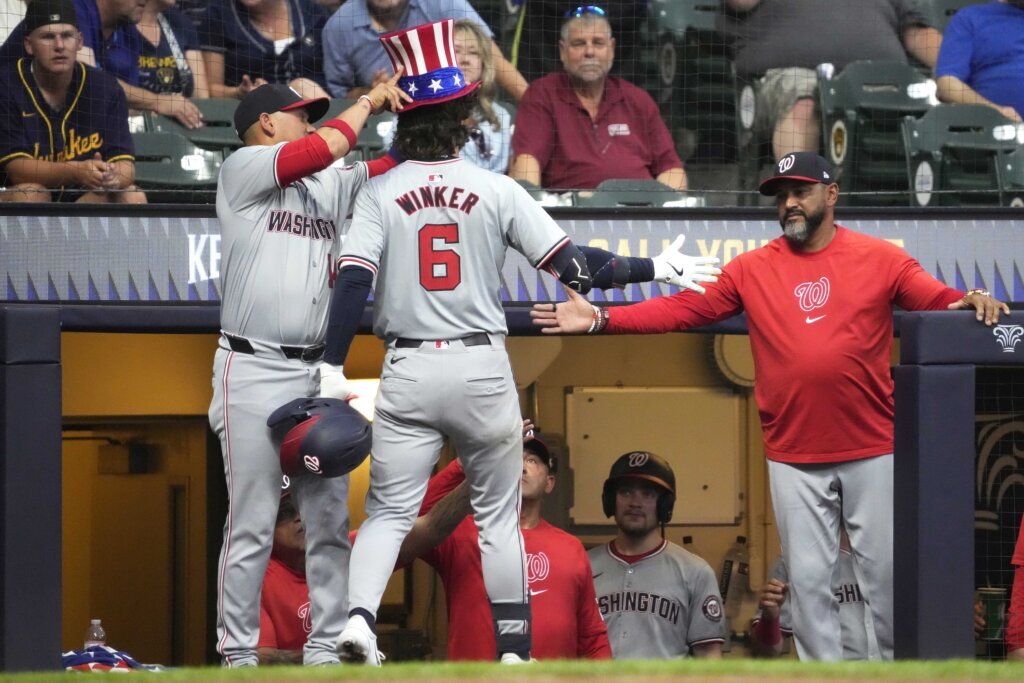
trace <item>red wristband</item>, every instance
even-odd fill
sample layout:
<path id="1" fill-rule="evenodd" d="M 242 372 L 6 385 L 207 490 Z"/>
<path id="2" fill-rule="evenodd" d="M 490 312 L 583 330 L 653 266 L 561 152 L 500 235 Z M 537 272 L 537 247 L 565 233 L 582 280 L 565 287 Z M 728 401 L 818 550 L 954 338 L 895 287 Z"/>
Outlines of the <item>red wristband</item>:
<path id="1" fill-rule="evenodd" d="M 780 623 L 778 618 L 773 619 L 763 618 L 756 622 L 752 630 L 752 636 L 758 641 L 768 646 L 774 646 L 781 642 L 782 638 Z"/>
<path id="2" fill-rule="evenodd" d="M 348 141 L 350 150 L 355 148 L 357 140 L 357 136 L 349 124 L 342 120 L 336 118 L 328 121 L 321 126 L 321 128 L 332 128 L 342 133 Z"/>

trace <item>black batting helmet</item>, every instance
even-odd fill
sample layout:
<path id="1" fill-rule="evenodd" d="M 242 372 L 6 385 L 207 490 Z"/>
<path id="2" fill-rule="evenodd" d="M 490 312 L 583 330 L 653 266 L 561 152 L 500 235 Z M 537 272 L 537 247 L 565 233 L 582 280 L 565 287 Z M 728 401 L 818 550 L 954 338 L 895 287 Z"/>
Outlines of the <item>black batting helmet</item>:
<path id="1" fill-rule="evenodd" d="M 663 489 L 658 499 L 656 508 L 658 521 L 664 525 L 670 521 L 676 497 L 675 476 L 670 464 L 662 457 L 646 451 L 632 451 L 621 456 L 613 463 L 608 477 L 603 486 L 602 497 L 603 510 L 606 516 L 611 517 L 615 514 L 615 501 L 618 484 L 622 479 L 641 479 L 652 483 Z"/>
<path id="2" fill-rule="evenodd" d="M 282 441 L 280 455 L 282 472 L 290 477 L 305 471 L 326 478 L 337 477 L 348 473 L 360 465 L 370 453 L 372 438 L 371 424 L 346 401 L 328 398 L 298 398 L 280 407 L 266 420 L 268 427 L 288 426 L 289 428 Z"/>

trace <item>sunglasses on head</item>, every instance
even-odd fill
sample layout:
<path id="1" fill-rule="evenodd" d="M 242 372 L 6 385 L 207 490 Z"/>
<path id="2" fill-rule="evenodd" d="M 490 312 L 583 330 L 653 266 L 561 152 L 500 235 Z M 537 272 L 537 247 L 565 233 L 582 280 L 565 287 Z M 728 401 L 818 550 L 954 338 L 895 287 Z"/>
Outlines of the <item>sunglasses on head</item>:
<path id="1" fill-rule="evenodd" d="M 606 16 L 606 11 L 600 7 L 590 5 L 592 6 L 579 6 L 572 10 L 567 11 L 565 15 L 566 19 L 571 17 L 578 18 L 587 15 Z"/>

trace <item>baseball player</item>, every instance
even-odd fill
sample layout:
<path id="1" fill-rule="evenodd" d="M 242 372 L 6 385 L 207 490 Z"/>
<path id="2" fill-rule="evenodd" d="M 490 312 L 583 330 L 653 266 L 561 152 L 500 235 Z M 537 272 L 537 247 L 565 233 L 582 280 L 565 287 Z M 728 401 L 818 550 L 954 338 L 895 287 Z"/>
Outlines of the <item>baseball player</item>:
<path id="1" fill-rule="evenodd" d="M 278 450 L 265 421 L 277 407 L 296 397 L 317 395 L 329 292 L 340 247 L 337 233 L 355 195 L 369 177 L 394 165 L 388 158 L 343 169 L 330 166 L 349 151 L 372 109 L 388 106 L 397 110 L 406 96 L 396 89 L 394 77 L 317 130 L 310 124 L 327 112 L 328 100 L 303 100 L 285 85 L 262 85 L 240 101 L 234 116 L 235 129 L 246 145 L 224 161 L 218 181 L 216 208 L 221 228 L 221 337 L 214 361 L 210 425 L 221 441 L 229 501 L 217 586 L 217 650 L 226 666 L 256 666 L 260 588 L 268 559 L 280 496 L 281 468 Z M 328 478 L 296 477 L 292 484 L 295 505 L 305 523 L 312 629 L 302 657 L 307 665 L 337 662 L 334 646 L 346 615 L 347 518 L 347 478 Z"/>
<path id="2" fill-rule="evenodd" d="M 466 98 L 480 83 L 467 85 L 455 62 L 451 19 L 393 33 L 380 38 L 393 63 L 405 69 L 398 85 L 414 99 L 399 115 L 394 145 L 406 161 L 388 175 L 369 182 L 357 199 L 353 222 L 342 253 L 340 273 L 332 304 L 321 393 L 332 397 L 350 396 L 342 367 L 376 275 L 373 331 L 388 344 L 375 410 L 370 489 L 366 502 L 367 519 L 354 546 L 349 585 L 350 618 L 338 644 L 343 660 L 380 664 L 375 635 L 376 612 L 401 541 L 409 529 L 446 435 L 458 452 L 469 480 L 480 539 L 482 569 L 496 635 L 497 657 L 508 663 L 528 661 L 531 649 L 529 592 L 518 514 L 521 457 L 519 400 L 505 348 L 506 322 L 499 295 L 501 269 L 508 246 L 520 251 L 535 267 L 548 269 L 569 287 L 586 294 L 594 283 L 586 258 L 538 204 L 514 180 L 474 167 L 457 155 L 469 135 L 463 124 L 473 103 Z"/>
<path id="3" fill-rule="evenodd" d="M 837 573 L 832 580 L 832 589 L 841 629 L 844 660 L 876 660 L 880 658 L 872 621 L 856 576 L 856 568 L 845 527 L 841 527 L 840 554 Z M 767 581 L 762 591 L 758 610 L 751 622 L 750 643 L 752 652 L 758 656 L 773 657 L 781 654 L 784 636 L 791 636 L 793 632 L 791 611 L 786 596 L 789 579 L 785 559 L 780 557 L 769 571 Z"/>
<path id="4" fill-rule="evenodd" d="M 570 291 L 570 301 L 556 306 L 536 306 L 530 315 L 549 332 L 654 333 L 690 329 L 746 312 L 757 377 L 755 396 L 760 410 L 774 509 L 790 577 L 789 591 L 797 650 L 802 659 L 841 660 L 841 631 L 833 606 L 831 582 L 839 555 L 839 523 L 845 523 L 862 577 L 860 587 L 870 608 L 882 659 L 892 659 L 893 417 L 893 384 L 890 372 L 893 304 L 908 310 L 974 309 L 978 320 L 992 326 L 1009 308 L 982 290 L 960 292 L 937 281 L 903 250 L 882 240 L 853 232 L 833 222 L 839 191 L 832 169 L 822 157 L 805 151 L 784 156 L 775 167 L 775 174 L 760 184 L 760 193 L 774 198 L 783 235 L 763 247 L 740 255 L 724 267 L 721 279 L 701 297 L 678 294 L 628 306 L 597 309 Z"/>
<path id="5" fill-rule="evenodd" d="M 590 565 L 585 549 L 577 538 L 551 525 L 540 516 L 543 500 L 554 489 L 557 461 L 541 438 L 537 435 L 523 445 L 522 461 L 520 527 L 524 539 L 534 633 L 532 656 L 537 659 L 611 658 L 606 628 L 597 609 Z M 421 557 L 438 571 L 445 588 L 448 617 L 448 661 L 494 659 L 495 643 L 483 580 L 477 528 L 472 518 L 467 518 L 440 544 Z M 457 459 L 430 480 L 423 507 L 433 512 L 432 503 L 466 478 L 461 464 Z"/>
<path id="6" fill-rule="evenodd" d="M 675 475 L 668 461 L 644 450 L 623 454 L 614 462 L 602 491 L 604 513 L 615 520 L 618 532 L 612 541 L 591 550 L 589 554 L 599 609 L 606 622 L 613 655 L 616 659 L 679 658 L 692 655 L 719 659 L 726 634 L 721 598 L 715 573 L 703 559 L 664 539 L 662 529 L 670 521 L 675 500 Z"/>

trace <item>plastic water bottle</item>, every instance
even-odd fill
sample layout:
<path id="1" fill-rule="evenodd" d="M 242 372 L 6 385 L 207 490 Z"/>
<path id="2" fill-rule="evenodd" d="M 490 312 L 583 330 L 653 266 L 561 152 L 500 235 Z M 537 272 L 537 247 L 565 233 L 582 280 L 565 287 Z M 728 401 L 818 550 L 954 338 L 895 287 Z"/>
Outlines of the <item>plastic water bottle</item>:
<path id="1" fill-rule="evenodd" d="M 749 589 L 749 559 L 745 536 L 738 536 L 735 543 L 731 546 L 725 558 L 720 579 L 720 589 L 724 603 L 724 609 L 725 615 L 730 621 L 734 621 L 738 615 L 744 598 Z"/>
<path id="2" fill-rule="evenodd" d="M 91 619 L 90 623 L 85 633 L 84 642 L 84 649 L 94 646 L 104 646 L 106 642 L 106 634 L 100 619 Z"/>

